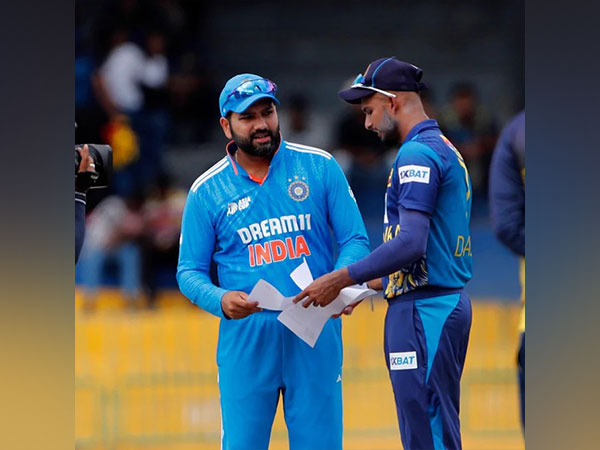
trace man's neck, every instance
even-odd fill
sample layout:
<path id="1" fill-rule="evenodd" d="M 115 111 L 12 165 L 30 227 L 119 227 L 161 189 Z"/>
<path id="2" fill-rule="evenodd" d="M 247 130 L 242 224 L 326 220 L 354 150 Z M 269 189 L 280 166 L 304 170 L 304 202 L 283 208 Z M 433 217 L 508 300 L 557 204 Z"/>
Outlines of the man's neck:
<path id="1" fill-rule="evenodd" d="M 238 148 L 234 155 L 236 162 L 255 178 L 262 179 L 265 177 L 268 171 L 270 163 L 274 155 L 267 157 L 258 156 L 249 154 Z"/>
<path id="2" fill-rule="evenodd" d="M 403 143 L 412 129 L 418 124 L 430 118 L 423 112 L 418 112 L 416 113 L 411 113 L 399 116 L 399 120 L 401 139 Z"/>

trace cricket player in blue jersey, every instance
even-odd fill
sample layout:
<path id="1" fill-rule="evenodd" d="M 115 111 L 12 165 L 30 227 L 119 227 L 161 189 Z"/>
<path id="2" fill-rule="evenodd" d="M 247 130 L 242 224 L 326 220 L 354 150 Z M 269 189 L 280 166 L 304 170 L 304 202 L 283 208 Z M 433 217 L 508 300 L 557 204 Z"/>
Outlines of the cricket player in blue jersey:
<path id="1" fill-rule="evenodd" d="M 286 296 L 295 296 L 299 290 L 289 275 L 305 258 L 312 273 L 316 277 L 358 261 L 369 253 L 369 244 L 365 228 L 352 192 L 340 167 L 330 154 L 318 148 L 284 141 L 280 133 L 277 111 L 276 84 L 255 74 L 241 74 L 229 79 L 221 92 L 219 103 L 223 133 L 232 140 L 226 145 L 226 156 L 198 178 L 190 188 L 183 216 L 177 279 L 181 290 L 194 304 L 221 318 L 217 354 L 221 407 L 223 449 L 267 449 L 276 408 L 281 393 L 291 450 L 342 449 L 342 358 L 341 321 L 332 318 L 326 324 L 313 349 L 277 320 L 278 311 L 261 310 L 256 302 L 248 302 L 248 295 L 259 279 L 265 279 Z M 217 263 L 218 285 L 212 283 L 209 273 L 212 258 Z M 333 259 L 334 244 L 340 249 L 337 261 Z"/>
<path id="2" fill-rule="evenodd" d="M 513 117 L 504 128 L 494 150 L 490 170 L 489 198 L 493 229 L 499 240 L 521 258 L 520 262 L 521 300 L 523 305 L 519 325 L 520 339 L 517 359 L 520 399 L 521 422 L 523 430 L 525 426 L 525 111 L 523 110 Z"/>
<path id="3" fill-rule="evenodd" d="M 428 449 L 461 449 L 459 414 L 460 381 L 466 354 L 471 323 L 471 302 L 463 287 L 471 277 L 472 256 L 469 227 L 471 204 L 471 189 L 470 180 L 463 158 L 441 131 L 436 121 L 427 118 L 418 92 L 423 88 L 422 69 L 392 57 L 373 61 L 348 89 L 340 91 L 339 96 L 351 103 L 360 103 L 365 116 L 365 127 L 377 133 L 386 144 L 400 146 L 390 174 L 385 195 L 384 230 L 384 243 L 364 259 L 319 278 L 294 298 L 296 302 L 304 300 L 303 305 L 328 305 L 345 286 L 368 281 L 373 288 L 380 285 L 389 304 L 385 321 L 384 342 L 385 357 L 393 388 L 403 446 L 406 450 Z"/>

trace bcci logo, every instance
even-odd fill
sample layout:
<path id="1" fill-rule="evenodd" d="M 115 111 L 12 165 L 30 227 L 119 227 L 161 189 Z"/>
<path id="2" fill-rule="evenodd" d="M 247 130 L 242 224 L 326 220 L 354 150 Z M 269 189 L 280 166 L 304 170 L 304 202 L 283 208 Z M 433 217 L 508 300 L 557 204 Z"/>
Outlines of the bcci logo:
<path id="1" fill-rule="evenodd" d="M 304 200 L 308 197 L 309 193 L 309 186 L 303 181 L 296 180 L 289 185 L 288 189 L 288 193 L 292 199 L 299 202 Z"/>

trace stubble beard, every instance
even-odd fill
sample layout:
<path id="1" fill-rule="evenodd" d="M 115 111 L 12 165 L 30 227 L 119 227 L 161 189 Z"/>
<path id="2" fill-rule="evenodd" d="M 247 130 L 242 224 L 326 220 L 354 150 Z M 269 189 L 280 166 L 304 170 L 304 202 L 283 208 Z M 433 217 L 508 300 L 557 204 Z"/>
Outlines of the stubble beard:
<path id="1" fill-rule="evenodd" d="M 397 147 L 400 143 L 401 138 L 398 125 L 396 121 L 384 110 L 382 124 L 379 128 L 381 141 L 385 146 L 390 148 Z"/>

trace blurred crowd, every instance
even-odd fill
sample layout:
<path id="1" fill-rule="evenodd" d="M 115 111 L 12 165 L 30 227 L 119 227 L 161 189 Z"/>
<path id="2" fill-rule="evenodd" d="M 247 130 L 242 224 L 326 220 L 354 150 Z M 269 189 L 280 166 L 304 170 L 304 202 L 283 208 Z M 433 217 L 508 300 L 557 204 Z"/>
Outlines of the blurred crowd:
<path id="1" fill-rule="evenodd" d="M 77 129 L 76 138 L 78 142 L 103 142 L 113 146 L 115 175 L 112 192 L 125 197 L 140 188 L 148 189 L 163 168 L 165 147 L 170 144 L 195 143 L 207 140 L 210 133 L 209 124 L 219 118 L 215 108 L 205 107 L 218 93 L 208 75 L 201 23 L 201 5 L 193 1 L 161 0 L 148 1 L 119 0 L 100 3 L 95 11 L 84 11 L 92 6 L 83 2 L 76 2 L 75 99 Z"/>
<path id="2" fill-rule="evenodd" d="M 171 148 L 204 144 L 223 148 L 224 138 L 214 132 L 218 119 L 217 102 L 221 81 L 211 78 L 211 58 L 202 24 L 205 19 L 201 3 L 183 0 L 111 0 L 97 3 L 76 2 L 75 92 L 77 129 L 76 143 L 107 143 L 113 147 L 114 175 L 110 188 L 91 192 L 88 198 L 88 232 L 77 274 L 88 307 L 92 310 L 98 288 L 109 280 L 119 285 L 132 304 L 142 296 L 150 307 L 155 306 L 157 290 L 164 285 L 174 287 L 180 220 L 188 186 L 175 173 L 166 171 L 165 158 Z M 312 106 L 309 92 L 295 92 L 280 85 L 280 122 L 284 139 L 323 148 L 333 153 L 346 173 L 364 218 L 373 245 L 379 245 L 384 186 L 397 149 L 385 149 L 375 134 L 363 128 L 364 117 L 359 107 L 345 106 L 339 117 L 330 118 Z M 480 100 L 477 85 L 459 79 L 440 102 L 432 96 L 435 89 L 423 92 L 426 113 L 440 123 L 442 130 L 461 152 L 469 169 L 473 188 L 473 217 L 488 217 L 487 193 L 489 166 L 501 124 L 491 109 Z"/>

